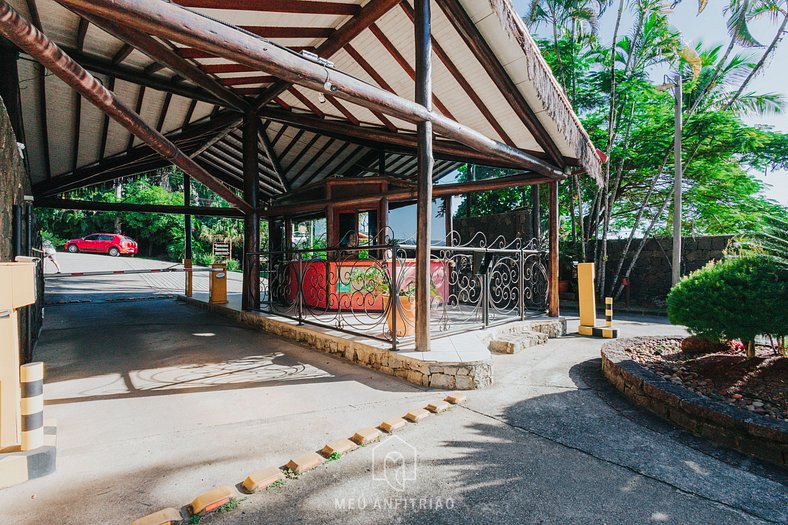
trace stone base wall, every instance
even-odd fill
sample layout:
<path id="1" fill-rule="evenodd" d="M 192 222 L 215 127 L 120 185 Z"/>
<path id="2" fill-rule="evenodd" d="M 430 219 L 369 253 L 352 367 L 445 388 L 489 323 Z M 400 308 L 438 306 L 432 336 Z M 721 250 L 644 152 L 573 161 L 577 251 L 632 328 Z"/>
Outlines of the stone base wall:
<path id="1" fill-rule="evenodd" d="M 463 243 L 469 242 L 476 233 L 483 232 L 489 244 L 499 236 L 503 236 L 509 243 L 518 238 L 528 241 L 533 238 L 533 232 L 530 208 L 521 208 L 507 213 L 476 217 L 460 217 L 454 219 L 454 228 L 458 232 Z"/>
<path id="2" fill-rule="evenodd" d="M 401 378 L 413 384 L 439 389 L 450 389 L 467 390 L 487 388 L 492 385 L 492 359 L 480 361 L 453 363 L 429 362 L 409 357 L 382 347 L 351 339 L 352 336 L 343 337 L 324 332 L 319 327 L 306 327 L 275 319 L 256 312 L 238 311 L 225 306 L 206 303 L 195 299 L 178 296 L 180 300 L 228 317 L 239 323 L 255 327 L 265 332 L 302 343 L 318 351 L 330 354 L 377 371 Z"/>
<path id="3" fill-rule="evenodd" d="M 784 467 L 788 466 L 788 424 L 720 402 L 711 400 L 670 382 L 631 360 L 624 350 L 634 339 L 623 339 L 607 343 L 602 348 L 602 371 L 607 379 L 632 402 L 677 425 L 697 435 L 747 454 Z"/>
<path id="4" fill-rule="evenodd" d="M 6 261 L 11 260 L 13 253 L 13 205 L 23 203 L 23 196 L 31 194 L 31 188 L 29 179 L 17 145 L 17 139 L 12 128 L 5 106 L 0 98 L 0 260 Z"/>
<path id="5" fill-rule="evenodd" d="M 666 297 L 671 287 L 672 279 L 671 261 L 673 244 L 671 238 L 650 238 L 646 243 L 634 267 L 630 277 L 630 303 L 643 306 L 664 307 Z M 682 275 L 686 275 L 706 265 L 709 261 L 721 259 L 724 251 L 733 236 L 706 236 L 704 237 L 685 237 L 682 241 Z M 626 244 L 626 239 L 608 240 L 608 272 L 615 272 Z M 641 241 L 640 239 L 634 239 L 622 272 L 622 276 L 630 262 L 631 256 Z M 589 243 L 587 254 L 594 254 L 594 243 Z M 623 303 L 623 295 L 619 301 Z"/>

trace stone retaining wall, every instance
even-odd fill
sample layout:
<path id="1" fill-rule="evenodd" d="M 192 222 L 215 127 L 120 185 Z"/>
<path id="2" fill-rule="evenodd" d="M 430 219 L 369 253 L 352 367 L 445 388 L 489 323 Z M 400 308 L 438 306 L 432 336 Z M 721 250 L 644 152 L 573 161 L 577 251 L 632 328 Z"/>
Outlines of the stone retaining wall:
<path id="1" fill-rule="evenodd" d="M 303 343 L 316 350 L 333 355 L 368 368 L 400 378 L 417 385 L 440 389 L 450 389 L 466 390 L 487 388 L 492 385 L 492 360 L 449 363 L 419 360 L 390 350 L 382 345 L 374 346 L 353 336 L 336 336 L 321 328 L 300 326 L 285 319 L 280 320 L 255 312 L 238 311 L 223 305 L 212 304 L 179 295 L 178 299 L 230 318 L 239 323 L 258 328 L 265 332 Z"/>
<path id="2" fill-rule="evenodd" d="M 703 397 L 687 389 L 665 380 L 660 376 L 631 360 L 624 350 L 628 346 L 644 338 L 620 339 L 607 343 L 602 348 L 602 370 L 606 378 L 632 402 L 693 433 L 744 453 L 784 467 L 788 465 L 788 425 L 784 422 Z"/>
<path id="3" fill-rule="evenodd" d="M 23 204 L 23 195 L 31 193 L 30 184 L 12 127 L 2 100 L 0 100 L 0 260 L 10 260 L 13 255 L 12 241 L 13 237 L 12 233 L 13 223 L 12 208 L 14 204 Z"/>

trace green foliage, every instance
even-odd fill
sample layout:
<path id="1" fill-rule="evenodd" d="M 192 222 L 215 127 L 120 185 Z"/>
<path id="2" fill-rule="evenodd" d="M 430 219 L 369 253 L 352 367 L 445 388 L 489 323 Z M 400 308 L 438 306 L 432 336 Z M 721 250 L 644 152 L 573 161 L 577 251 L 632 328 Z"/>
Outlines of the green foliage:
<path id="1" fill-rule="evenodd" d="M 152 257 L 163 257 L 172 261 L 180 261 L 184 256 L 184 216 L 177 214 L 159 214 L 128 212 L 98 212 L 48 209 L 44 208 L 36 210 L 38 223 L 42 228 L 42 237 L 61 249 L 67 239 L 81 237 L 99 231 L 113 232 L 118 231 L 135 239 L 139 243 L 140 255 Z M 144 204 L 179 205 L 183 203 L 183 174 L 174 167 L 120 180 L 121 202 Z M 227 261 L 229 269 L 238 269 L 243 248 L 243 220 L 217 217 L 192 217 L 192 259 L 194 264 L 204 266 L 212 264 L 215 260 L 210 252 L 213 240 L 231 240 L 233 245 L 233 259 Z M 117 202 L 118 189 L 113 183 L 74 191 L 65 196 L 78 199 L 105 202 Z M 198 183 L 193 182 L 193 197 L 197 204 L 209 206 L 226 206 L 226 202 Z M 266 247 L 268 240 L 268 225 L 264 220 L 261 225 L 261 244 Z"/>
<path id="2" fill-rule="evenodd" d="M 740 339 L 745 342 L 753 342 L 758 335 L 769 335 L 780 339 L 788 334 L 788 270 L 777 265 L 772 258 L 758 255 L 730 258 L 718 263 L 712 263 L 686 277 L 673 288 L 667 298 L 669 320 L 673 323 L 687 326 L 691 333 L 711 340 Z"/>

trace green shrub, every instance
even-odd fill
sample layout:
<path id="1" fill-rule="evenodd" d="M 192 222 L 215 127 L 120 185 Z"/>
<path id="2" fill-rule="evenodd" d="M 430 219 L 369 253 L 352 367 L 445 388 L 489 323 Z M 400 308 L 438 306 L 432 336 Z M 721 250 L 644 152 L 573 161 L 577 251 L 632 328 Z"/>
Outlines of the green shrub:
<path id="1" fill-rule="evenodd" d="M 769 335 L 781 341 L 788 332 L 788 271 L 776 264 L 772 258 L 764 256 L 748 256 L 728 259 L 718 263 L 711 263 L 680 281 L 671 291 L 667 299 L 669 320 L 673 323 L 686 326 L 692 334 L 714 341 L 741 339 L 748 350 L 748 355 L 752 355 L 752 343 L 758 335 Z"/>
<path id="2" fill-rule="evenodd" d="M 238 260 L 232 259 L 228 259 L 224 261 L 228 270 L 231 271 L 235 271 L 240 269 L 240 263 Z"/>

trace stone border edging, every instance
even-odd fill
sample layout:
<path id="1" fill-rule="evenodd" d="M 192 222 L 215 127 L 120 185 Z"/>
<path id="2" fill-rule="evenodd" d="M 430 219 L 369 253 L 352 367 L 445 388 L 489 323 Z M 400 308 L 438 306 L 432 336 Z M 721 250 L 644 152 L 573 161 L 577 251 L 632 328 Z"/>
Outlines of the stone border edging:
<path id="1" fill-rule="evenodd" d="M 603 375 L 612 385 L 635 404 L 697 435 L 768 462 L 784 467 L 788 466 L 788 427 L 787 423 L 704 397 L 688 389 L 665 380 L 654 372 L 636 363 L 623 350 L 634 343 L 650 339 L 644 336 L 607 342 L 601 349 Z"/>
<path id="2" fill-rule="evenodd" d="M 294 341 L 303 343 L 320 352 L 331 354 L 356 364 L 403 379 L 412 384 L 439 389 L 462 390 L 483 389 L 492 385 L 492 359 L 467 362 L 437 362 L 423 361 L 358 341 L 333 335 L 271 318 L 255 312 L 238 311 L 224 305 L 212 304 L 179 295 L 177 300 L 226 316 L 239 323 Z"/>

